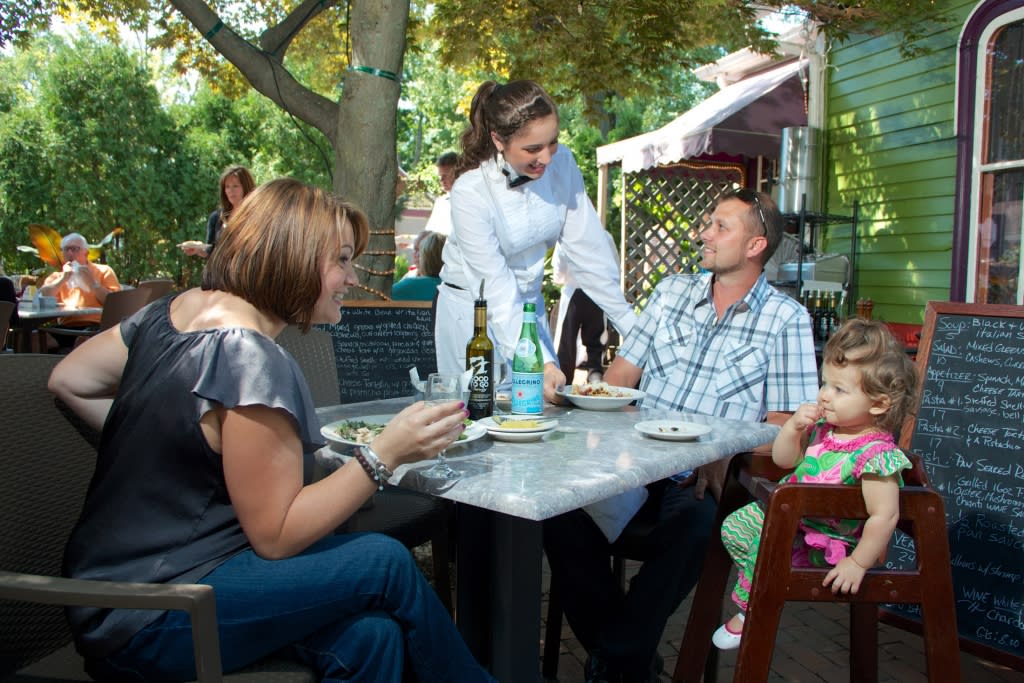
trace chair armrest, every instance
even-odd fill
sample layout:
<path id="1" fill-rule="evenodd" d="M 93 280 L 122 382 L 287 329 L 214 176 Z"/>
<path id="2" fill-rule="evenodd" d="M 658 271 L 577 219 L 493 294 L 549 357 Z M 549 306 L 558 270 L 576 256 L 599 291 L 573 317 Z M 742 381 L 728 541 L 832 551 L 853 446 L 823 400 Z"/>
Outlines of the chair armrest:
<path id="1" fill-rule="evenodd" d="M 99 330 L 95 329 L 90 330 L 86 329 L 82 329 L 58 327 L 45 327 L 40 329 L 45 332 L 56 335 L 67 336 L 95 336 Z"/>
<path id="2" fill-rule="evenodd" d="M 757 491 L 768 494 L 766 498 L 758 498 L 766 501 L 769 509 L 773 511 L 777 508 L 797 511 L 801 517 L 820 517 L 852 519 L 867 519 L 868 515 L 860 486 L 849 486 L 830 484 L 787 483 L 774 485 L 765 485 L 757 487 Z M 923 499 L 930 500 L 941 499 L 935 491 L 928 487 L 912 486 L 905 486 L 900 489 L 900 512 L 901 520 L 905 517 L 908 506 Z"/>
<path id="3" fill-rule="evenodd" d="M 160 584 L 85 580 L 0 571 L 0 599 L 66 606 L 167 610 L 183 610 L 190 614 L 197 678 L 200 683 L 219 683 L 222 679 L 221 662 L 214 591 L 211 586 L 200 584 Z"/>

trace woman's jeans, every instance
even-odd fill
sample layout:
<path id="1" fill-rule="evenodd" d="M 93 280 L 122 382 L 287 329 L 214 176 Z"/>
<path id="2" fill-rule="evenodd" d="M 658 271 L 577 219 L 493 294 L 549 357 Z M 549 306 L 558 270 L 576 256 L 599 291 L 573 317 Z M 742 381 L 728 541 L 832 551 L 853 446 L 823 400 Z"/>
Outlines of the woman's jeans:
<path id="1" fill-rule="evenodd" d="M 229 673 L 273 653 L 299 660 L 318 672 L 323 681 L 402 681 L 403 662 L 407 660 L 419 681 L 493 681 L 471 656 L 449 616 L 404 546 L 385 535 L 361 533 L 327 537 L 297 556 L 282 560 L 263 560 L 250 549 L 231 558 L 201 580 L 215 589 L 223 669 Z M 90 662 L 89 672 L 103 680 L 167 681 L 195 679 L 191 624 L 187 612 L 171 610 L 134 636 L 125 646 L 104 660 Z"/>

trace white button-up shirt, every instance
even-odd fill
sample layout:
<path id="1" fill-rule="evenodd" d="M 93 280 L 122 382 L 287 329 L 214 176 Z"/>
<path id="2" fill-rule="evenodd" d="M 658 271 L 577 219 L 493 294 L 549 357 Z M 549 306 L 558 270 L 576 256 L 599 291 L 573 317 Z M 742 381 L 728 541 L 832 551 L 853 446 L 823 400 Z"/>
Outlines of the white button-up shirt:
<path id="1" fill-rule="evenodd" d="M 481 280 L 486 280 L 485 296 L 488 302 L 488 332 L 503 360 L 511 359 L 521 326 L 523 303 L 534 301 L 538 312 L 538 328 L 545 361 L 557 361 L 547 322 L 541 289 L 547 250 L 559 242 L 579 286 L 603 309 L 623 337 L 632 329 L 636 316 L 620 290 L 617 258 L 584 187 L 582 176 L 569 148 L 560 145 L 542 177 L 512 189 L 494 159 L 458 177 L 451 194 L 453 228 L 443 252 L 442 280 L 461 289 L 440 286 L 436 340 L 439 370 L 452 371 L 464 368 L 465 345 L 472 333 L 473 300 L 477 295 Z"/>

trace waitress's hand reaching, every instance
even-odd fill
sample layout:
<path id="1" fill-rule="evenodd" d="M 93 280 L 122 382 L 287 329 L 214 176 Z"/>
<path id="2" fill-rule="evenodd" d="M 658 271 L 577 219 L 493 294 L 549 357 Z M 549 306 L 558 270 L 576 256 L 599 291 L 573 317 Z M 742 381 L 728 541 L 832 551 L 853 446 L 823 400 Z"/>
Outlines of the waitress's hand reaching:
<path id="1" fill-rule="evenodd" d="M 566 381 L 566 377 L 556 364 L 552 362 L 549 362 L 544 365 L 544 400 L 550 403 L 561 403 L 561 399 L 556 393 L 559 387 L 565 386 Z"/>
<path id="2" fill-rule="evenodd" d="M 401 465 L 435 457 L 439 452 L 452 444 L 464 430 L 464 419 L 469 415 L 462 400 L 428 406 L 425 402 L 418 402 L 400 412 L 372 442 L 371 447 L 380 459 L 392 470 Z"/>

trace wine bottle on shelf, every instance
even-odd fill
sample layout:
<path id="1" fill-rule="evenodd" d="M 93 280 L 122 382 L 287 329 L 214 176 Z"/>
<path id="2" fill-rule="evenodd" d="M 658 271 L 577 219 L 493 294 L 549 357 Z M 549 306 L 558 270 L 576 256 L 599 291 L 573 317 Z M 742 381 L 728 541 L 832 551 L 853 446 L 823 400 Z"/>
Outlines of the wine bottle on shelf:
<path id="1" fill-rule="evenodd" d="M 474 334 L 467 344 L 466 355 L 466 367 L 473 370 L 469 386 L 468 410 L 470 419 L 478 420 L 492 415 L 494 403 L 494 383 L 493 360 L 494 346 L 487 334 L 487 303 L 484 297 L 484 283 L 482 280 L 479 295 L 474 304 Z"/>
<path id="2" fill-rule="evenodd" d="M 512 365 L 512 384 L 511 413 L 538 415 L 543 412 L 543 395 L 544 363 L 536 326 L 536 308 L 534 303 L 524 303 L 523 320 L 519 339 L 515 349 Z"/>

